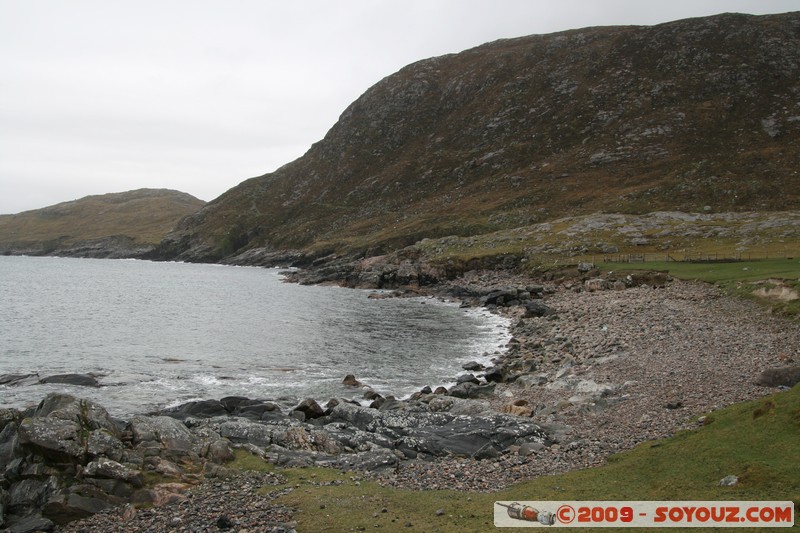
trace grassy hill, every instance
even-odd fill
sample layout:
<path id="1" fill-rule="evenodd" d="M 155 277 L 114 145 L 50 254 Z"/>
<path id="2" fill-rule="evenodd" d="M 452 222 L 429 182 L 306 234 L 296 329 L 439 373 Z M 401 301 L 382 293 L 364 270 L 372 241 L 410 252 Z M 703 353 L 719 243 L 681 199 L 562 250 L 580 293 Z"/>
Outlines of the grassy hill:
<path id="1" fill-rule="evenodd" d="M 184 217 L 200 209 L 206 203 L 188 194 L 164 189 L 142 189 L 133 191 L 92 196 L 39 209 L 12 215 L 0 215 L 0 252 L 42 254 L 60 252 L 64 253 L 90 245 L 137 248 L 150 247 L 157 243 Z"/>
<path id="2" fill-rule="evenodd" d="M 709 214 L 797 210 L 800 205 L 800 178 L 797 155 L 800 151 L 800 13 L 764 16 L 727 14 L 645 27 L 601 27 L 496 41 L 460 53 L 419 61 L 378 82 L 346 109 L 327 135 L 302 157 L 270 174 L 247 180 L 184 221 L 158 250 L 162 257 L 212 262 L 250 250 L 300 250 L 315 257 L 330 254 L 376 255 L 417 243 L 424 238 L 480 236 L 593 213 L 643 214 L 662 210 Z"/>

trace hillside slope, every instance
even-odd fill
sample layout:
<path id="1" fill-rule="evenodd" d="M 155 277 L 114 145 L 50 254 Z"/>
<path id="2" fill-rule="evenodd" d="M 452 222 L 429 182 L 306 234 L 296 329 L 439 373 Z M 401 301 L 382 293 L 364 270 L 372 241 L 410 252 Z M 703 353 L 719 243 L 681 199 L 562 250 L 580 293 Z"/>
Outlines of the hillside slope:
<path id="1" fill-rule="evenodd" d="M 251 250 L 299 250 L 317 257 L 331 252 L 372 255 L 407 246 L 427 237 L 470 236 L 534 224 L 562 217 L 601 212 L 639 214 L 656 211 L 725 212 L 793 210 L 800 207 L 800 12 L 765 16 L 728 14 L 674 22 L 651 27 L 602 27 L 498 41 L 456 54 L 419 61 L 378 82 L 346 109 L 332 129 L 302 157 L 270 174 L 247 180 L 184 221 L 157 251 L 161 257 L 213 262 Z"/>
<path id="2" fill-rule="evenodd" d="M 13 215 L 0 215 L 0 254 L 69 255 L 100 257 L 140 255 L 162 240 L 180 219 L 199 210 L 206 203 L 186 193 L 164 189 L 140 189 L 132 191 L 91 196 Z"/>

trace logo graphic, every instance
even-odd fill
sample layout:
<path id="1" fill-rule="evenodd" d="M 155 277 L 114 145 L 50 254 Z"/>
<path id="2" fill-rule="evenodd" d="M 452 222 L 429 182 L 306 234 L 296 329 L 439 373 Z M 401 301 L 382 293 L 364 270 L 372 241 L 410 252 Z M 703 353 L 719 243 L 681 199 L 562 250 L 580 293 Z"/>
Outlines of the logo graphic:
<path id="1" fill-rule="evenodd" d="M 793 527 L 795 520 L 794 503 L 790 501 L 529 501 L 520 500 L 516 501 L 494 501 L 494 526 L 513 528 L 548 527 L 556 528 L 563 527 L 573 528 L 592 527 L 639 528 L 726 528 L 747 527 L 752 528 Z"/>
<path id="2" fill-rule="evenodd" d="M 500 506 L 506 508 L 508 516 L 513 519 L 531 522 L 537 522 L 544 525 L 554 525 L 557 516 L 551 512 L 545 511 L 540 511 L 535 508 L 515 502 L 508 505 L 499 502 L 495 502 Z"/>

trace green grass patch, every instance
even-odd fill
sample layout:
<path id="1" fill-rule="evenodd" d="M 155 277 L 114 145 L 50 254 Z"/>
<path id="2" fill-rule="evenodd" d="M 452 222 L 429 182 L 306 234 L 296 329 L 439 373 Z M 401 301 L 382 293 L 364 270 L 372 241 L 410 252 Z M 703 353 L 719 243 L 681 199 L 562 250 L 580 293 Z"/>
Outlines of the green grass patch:
<path id="1" fill-rule="evenodd" d="M 453 491 L 420 491 L 393 489 L 360 478 L 359 474 L 319 468 L 277 469 L 241 451 L 233 467 L 271 470 L 286 476 L 288 485 L 295 489 L 277 501 L 294 509 L 299 531 L 381 531 L 440 532 L 493 531 L 493 502 L 497 500 L 721 500 L 794 500 L 797 527 L 800 505 L 800 385 L 791 390 L 758 400 L 736 405 L 709 415 L 704 425 L 663 440 L 645 443 L 632 450 L 611 457 L 606 466 L 534 479 L 494 493 L 469 493 Z M 727 475 L 737 475 L 741 481 L 734 487 L 721 487 L 718 482 Z"/>
<path id="2" fill-rule="evenodd" d="M 605 270 L 623 271 L 644 269 L 669 272 L 674 277 L 685 280 L 694 280 L 715 283 L 732 295 L 753 300 L 766 307 L 770 312 L 800 320 L 800 299 L 780 299 L 780 294 L 786 295 L 791 291 L 800 294 L 800 259 L 777 259 L 723 263 L 648 262 L 644 263 L 603 263 L 597 266 Z M 778 288 L 784 291 L 763 292 Z"/>
<path id="3" fill-rule="evenodd" d="M 800 259 L 777 259 L 723 263 L 652 262 L 642 263 L 602 263 L 598 265 L 601 269 L 618 271 L 627 270 L 650 270 L 667 271 L 676 278 L 687 280 L 696 280 L 714 283 L 736 281 L 756 281 L 774 278 L 793 280 L 800 280 Z"/>

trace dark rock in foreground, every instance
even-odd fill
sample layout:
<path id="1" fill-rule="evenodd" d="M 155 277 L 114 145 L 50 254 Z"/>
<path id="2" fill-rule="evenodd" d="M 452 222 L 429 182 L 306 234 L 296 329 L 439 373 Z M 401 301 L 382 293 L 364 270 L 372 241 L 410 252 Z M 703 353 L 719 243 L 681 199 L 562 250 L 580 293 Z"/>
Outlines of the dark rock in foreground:
<path id="1" fill-rule="evenodd" d="M 50 394 L 27 416 L 11 408 L 0 412 L 0 526 L 16 531 L 51 530 L 54 524 L 63 524 L 123 504 L 157 506 L 182 499 L 181 492 L 199 481 L 198 471 L 212 476 L 224 463 L 234 458 L 233 448 L 241 447 L 280 465 L 298 466 L 313 465 L 372 471 L 393 466 L 409 458 L 429 459 L 450 456 L 484 459 L 497 457 L 513 446 L 550 443 L 541 427 L 513 416 L 489 412 L 487 403 L 420 392 L 415 400 L 399 401 L 387 396 L 369 408 L 345 400 L 331 401 L 325 411 L 313 400 L 306 400 L 286 415 L 272 402 L 235 397 L 189 403 L 151 416 L 138 415 L 126 422 L 113 420 L 102 406 L 64 394 Z M 165 482 L 146 486 L 147 474 L 154 474 Z M 455 387 L 474 387 L 481 390 L 495 387 L 465 382 Z"/>

